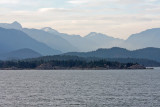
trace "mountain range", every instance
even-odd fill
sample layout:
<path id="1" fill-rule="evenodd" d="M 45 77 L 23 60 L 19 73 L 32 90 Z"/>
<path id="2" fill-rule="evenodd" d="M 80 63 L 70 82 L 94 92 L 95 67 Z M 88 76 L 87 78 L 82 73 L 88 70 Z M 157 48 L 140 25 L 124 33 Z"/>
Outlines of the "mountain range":
<path id="1" fill-rule="evenodd" d="M 75 54 L 72 52 L 83 52 L 82 53 L 77 53 L 75 55 L 79 55 L 84 54 L 88 56 L 93 56 L 93 55 L 89 53 L 95 53 L 100 52 L 96 55 L 98 55 L 102 57 L 104 56 L 110 58 L 110 54 L 113 58 L 115 57 L 118 58 L 124 58 L 128 57 L 139 58 L 138 56 L 142 56 L 141 53 L 143 51 L 147 53 L 158 53 L 159 55 L 160 41 L 160 28 L 156 28 L 150 29 L 147 30 L 130 36 L 125 40 L 117 38 L 112 37 L 101 33 L 92 32 L 87 35 L 83 37 L 79 35 L 71 35 L 63 33 L 61 33 L 56 30 L 49 27 L 45 27 L 41 29 L 25 28 L 23 28 L 21 24 L 18 22 L 14 22 L 12 23 L 0 23 L 0 60 L 3 59 L 2 56 L 6 55 L 11 55 L 8 53 L 15 53 L 15 51 L 23 50 L 29 50 L 27 49 L 33 50 L 28 52 L 33 53 L 37 53 L 36 57 L 40 56 L 55 55 L 66 53 L 67 54 Z M 159 58 L 154 58 L 150 55 L 152 54 L 148 54 L 149 57 L 152 57 L 150 59 L 159 61 Z M 103 48 L 110 48 L 112 49 L 101 49 Z M 120 48 L 112 48 L 113 47 L 122 47 Z M 33 55 L 28 55 L 27 59 L 28 58 L 29 58 L 31 57 L 28 57 Z M 148 47 L 156 47 L 154 48 L 146 48 Z M 136 51 L 128 51 L 130 50 L 134 50 Z M 138 57 L 136 57 L 132 55 L 136 55 Z M 149 58 L 147 57 L 141 57 L 144 58 Z M 142 50 L 136 50 L 137 49 L 141 49 Z M 5 57 L 4 59 L 7 59 L 6 56 Z M 97 50 L 98 51 L 93 51 L 93 50 Z M 109 55 L 108 53 L 109 51 L 110 53 Z M 159 57 L 158 55 L 155 57 Z M 86 52 L 88 53 L 83 53 L 84 52 Z M 26 56 L 22 57 L 25 58 Z"/>
<path id="2" fill-rule="evenodd" d="M 31 49 L 43 55 L 52 55 L 61 53 L 60 51 L 56 50 L 55 50 L 51 48 L 45 44 L 35 40 L 36 39 L 34 39 L 30 37 L 26 34 L 23 32 L 19 30 L 12 29 L 8 29 L 0 28 L 0 54 L 2 54 L 17 50 L 25 48 Z"/>
<path id="3" fill-rule="evenodd" d="M 160 48 L 160 28 L 157 28 L 149 29 L 145 31 L 139 32 L 141 33 L 134 34 L 128 37 L 126 40 L 112 37 L 101 33 L 92 32 L 87 35 L 83 37 L 82 37 L 79 35 L 70 35 L 62 33 L 60 33 L 57 31 L 51 28 L 50 28 L 46 30 L 45 31 L 55 35 L 59 35 L 60 36 L 71 43 L 74 46 L 80 51 L 78 52 L 86 52 L 99 49 L 100 48 L 107 48 L 118 47 L 125 48 L 131 50 L 139 49 L 149 47 L 153 47 Z"/>
<path id="4" fill-rule="evenodd" d="M 72 45 L 76 47 L 79 52 L 83 52 L 86 51 L 84 52 L 95 50 L 99 48 L 109 48 L 115 46 L 120 46 L 118 45 L 124 41 L 124 40 L 116 38 L 111 37 L 104 34 L 93 32 L 90 33 L 84 37 L 83 37 L 79 35 L 70 35 L 62 33 L 60 33 L 57 31 L 51 28 L 47 29 L 43 29 L 45 28 L 41 29 L 52 34 L 53 35 L 57 35 L 71 43 Z"/>
<path id="5" fill-rule="evenodd" d="M 38 41 L 47 45 L 53 49 L 61 51 L 62 53 L 69 52 L 74 52 L 72 51 L 79 52 L 85 52 L 99 49 L 100 48 L 105 48 L 120 47 L 125 48 L 131 50 L 144 48 L 149 47 L 155 47 L 160 48 L 160 28 L 157 28 L 149 29 L 145 31 L 129 36 L 128 39 L 124 40 L 122 39 L 116 38 L 100 33 L 92 32 L 87 35 L 83 37 L 82 37 L 79 35 L 72 35 L 61 33 L 49 27 L 47 27 L 40 29 L 35 29 L 23 28 L 21 24 L 17 22 L 14 22 L 10 24 L 6 23 L 0 23 L 0 27 L 8 29 L 14 29 L 19 30 L 25 33 L 32 38 Z"/>

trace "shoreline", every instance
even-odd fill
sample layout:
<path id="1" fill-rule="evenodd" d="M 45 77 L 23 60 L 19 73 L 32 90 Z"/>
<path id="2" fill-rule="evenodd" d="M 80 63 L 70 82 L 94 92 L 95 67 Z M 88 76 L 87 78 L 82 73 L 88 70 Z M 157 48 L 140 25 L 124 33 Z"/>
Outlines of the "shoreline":
<path id="1" fill-rule="evenodd" d="M 8 68 L 3 68 L 5 69 L 0 69 L 1 70 L 153 70 L 155 68 L 151 68 L 139 69 L 138 68 L 132 69 L 124 69 L 126 68 L 122 69 L 99 69 L 95 68 L 97 69 L 94 68 L 90 69 L 89 68 L 85 68 L 81 69 L 83 68 L 79 68 L 75 69 L 77 68 L 73 69 L 74 68 L 68 69 L 70 68 L 62 69 L 18 69 L 20 68 L 16 69 Z"/>

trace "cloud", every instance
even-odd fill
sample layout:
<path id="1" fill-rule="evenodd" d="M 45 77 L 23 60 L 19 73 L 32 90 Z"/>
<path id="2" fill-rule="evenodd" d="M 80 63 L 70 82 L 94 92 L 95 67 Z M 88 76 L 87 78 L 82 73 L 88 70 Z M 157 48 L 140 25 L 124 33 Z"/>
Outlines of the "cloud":
<path id="1" fill-rule="evenodd" d="M 118 3 L 123 4 L 136 4 L 145 3 L 145 0 L 117 0 L 114 2 Z"/>
<path id="2" fill-rule="evenodd" d="M 0 0 L 0 4 L 17 4 L 21 1 L 18 0 Z"/>
<path id="3" fill-rule="evenodd" d="M 75 4 L 82 4 L 90 2 L 86 0 L 71 0 L 69 1 L 68 2 L 68 3 Z"/>
<path id="4" fill-rule="evenodd" d="M 117 15 L 119 14 L 111 15 L 107 14 L 99 15 L 92 15 L 92 16 L 84 14 L 80 15 L 74 14 L 68 14 L 62 11 L 66 11 L 65 9 L 55 8 L 43 8 L 35 11 L 16 11 L 12 12 L 9 14 L 5 14 L 1 16 L 0 15 L 0 20 L 3 22 L 9 22 L 17 20 L 23 23 L 21 24 L 25 26 L 24 27 L 38 28 L 47 27 L 49 26 L 60 31 L 61 32 L 72 34 L 79 34 L 83 36 L 93 31 L 107 34 L 111 36 L 122 38 L 126 38 L 130 35 L 134 33 L 136 33 L 146 29 L 155 27 L 159 27 L 160 21 L 160 15 L 155 15 L 137 14 L 131 15 L 123 14 Z M 74 12 L 76 12 L 75 9 Z"/>
<path id="5" fill-rule="evenodd" d="M 71 9 L 59 8 L 41 8 L 37 11 L 42 12 L 68 12 L 73 11 Z"/>

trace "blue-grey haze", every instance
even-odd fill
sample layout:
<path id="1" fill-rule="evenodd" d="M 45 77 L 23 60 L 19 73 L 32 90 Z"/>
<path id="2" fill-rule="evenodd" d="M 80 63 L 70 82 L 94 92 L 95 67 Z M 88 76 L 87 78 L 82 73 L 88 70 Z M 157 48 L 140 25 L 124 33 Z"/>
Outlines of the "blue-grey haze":
<path id="1" fill-rule="evenodd" d="M 128 39 L 125 40 L 117 38 L 114 38 L 110 36 L 100 33 L 92 32 L 85 36 L 86 37 L 82 37 L 79 35 L 72 35 L 61 33 L 49 27 L 44 28 L 40 29 L 33 29 L 23 28 L 21 24 L 17 22 L 14 22 L 10 24 L 6 23 L 0 23 L 1 30 L 0 35 L 0 48 L 1 52 L 0 53 L 2 54 L 21 49 L 27 49 L 25 48 L 31 49 L 36 52 L 37 52 L 42 55 L 52 55 L 59 54 L 67 52 L 85 52 L 97 50 L 97 49 L 102 48 L 120 47 L 129 49 L 130 50 L 141 49 L 139 48 L 153 47 L 160 48 L 160 28 L 157 28 L 149 29 L 145 31 L 135 34 L 131 35 Z"/>
<path id="2" fill-rule="evenodd" d="M 60 53 L 60 52 L 51 48 L 45 44 L 35 40 L 23 32 L 19 30 L 12 29 L 8 29 L 0 28 L 0 45 L 1 43 L 0 48 L 1 52 L 0 53 L 2 54 L 17 50 L 25 48 L 28 48 L 33 50 L 43 55 L 53 55 L 59 53 Z"/>

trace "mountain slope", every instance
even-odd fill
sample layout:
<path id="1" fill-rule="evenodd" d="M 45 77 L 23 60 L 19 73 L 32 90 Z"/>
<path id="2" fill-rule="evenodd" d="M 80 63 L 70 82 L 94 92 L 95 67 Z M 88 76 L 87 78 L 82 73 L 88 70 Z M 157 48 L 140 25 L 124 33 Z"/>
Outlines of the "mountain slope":
<path id="1" fill-rule="evenodd" d="M 51 28 L 45 28 L 47 29 L 42 29 L 45 30 L 47 32 L 61 36 L 63 38 L 69 42 L 74 46 L 77 48 L 78 48 L 79 51 L 88 51 L 95 50 L 99 48 L 107 48 L 115 46 L 118 46 L 122 41 L 123 43 L 123 40 L 115 38 L 99 33 L 92 32 L 86 36 L 84 37 L 79 36 L 81 35 L 71 35 L 60 33 L 57 31 Z"/>
<path id="2" fill-rule="evenodd" d="M 50 55 L 59 54 L 60 52 L 61 51 L 54 50 L 46 45 L 33 39 L 23 32 L 18 30 L 10 29 L 8 29 L 0 28 L 0 51 L 1 49 L 0 53 L 6 53 L 16 50 L 20 49 L 27 48 L 31 49 L 43 55 Z"/>
<path id="3" fill-rule="evenodd" d="M 76 47 L 77 51 L 90 51 L 98 48 L 97 44 L 90 40 L 88 40 L 84 38 L 79 35 L 70 35 L 62 33 L 60 33 L 57 31 L 51 28 L 43 28 L 43 30 L 51 34 L 60 36 L 62 38 L 69 42 L 69 43 L 75 47 Z"/>
<path id="4" fill-rule="evenodd" d="M 63 52 L 77 51 L 77 49 L 67 41 L 61 37 L 55 34 L 51 34 L 47 32 L 47 29 L 51 29 L 49 27 L 47 28 L 43 28 L 42 30 L 34 29 L 23 29 L 23 28 L 20 23 L 19 23 L 15 21 L 16 22 L 10 23 L 12 24 L 8 23 L 0 23 L 0 27 L 8 29 L 15 29 L 20 30 L 24 32 L 30 36 L 32 38 L 40 42 L 44 43 L 50 47 L 54 49 L 59 50 Z M 56 33 L 56 30 L 55 31 Z"/>
<path id="5" fill-rule="evenodd" d="M 30 49 L 24 48 L 26 49 L 22 49 L 14 51 L 0 55 L 0 60 L 9 60 L 16 59 L 16 60 L 20 59 L 33 58 L 39 57 L 42 56 L 42 55 Z"/>
<path id="6" fill-rule="evenodd" d="M 23 29 L 23 32 L 27 33 L 28 35 L 38 41 L 42 42 L 46 44 L 52 48 L 55 49 L 63 51 L 61 52 L 66 52 L 77 51 L 77 49 L 66 40 L 55 34 L 52 34 L 42 30 L 34 29 L 25 29 L 27 28 Z"/>
<path id="7" fill-rule="evenodd" d="M 46 44 L 50 47 L 57 50 L 61 50 L 64 52 L 72 52 L 70 51 L 85 52 L 95 50 L 101 48 L 121 47 L 131 50 L 139 49 L 149 47 L 155 47 L 160 48 L 160 28 L 157 28 L 149 29 L 145 31 L 135 34 L 131 35 L 127 40 L 124 40 L 116 38 L 111 37 L 104 34 L 93 32 L 84 37 L 82 37 L 79 35 L 72 35 L 61 33 L 49 27 L 44 28 L 40 30 L 36 29 L 23 29 L 21 25 L 17 22 L 10 23 L 12 24 L 1 23 L 0 26 L 1 27 L 9 29 L 16 29 L 21 30 L 28 34 L 28 35 L 34 39 L 35 39 L 40 42 L 42 42 Z M 4 45 L 2 44 L 0 44 L 0 45 Z"/>
<path id="8" fill-rule="evenodd" d="M 91 33 L 84 37 L 85 38 L 94 42 L 98 45 L 99 48 L 109 48 L 119 46 L 119 44 L 121 44 L 124 40 L 116 38 L 111 37 L 107 35 L 101 33 L 91 32 Z"/>
<path id="9" fill-rule="evenodd" d="M 73 45 L 78 48 L 78 50 L 82 52 L 83 51 L 89 51 L 94 50 L 100 48 L 97 46 L 99 45 L 94 42 L 90 40 L 86 39 L 85 38 L 80 36 L 81 35 L 72 35 L 62 34 L 61 36 L 68 41 Z"/>
<path id="10" fill-rule="evenodd" d="M 146 48 L 138 50 L 130 51 L 122 48 L 114 47 L 116 48 L 106 49 L 99 49 L 95 51 L 89 52 L 77 52 L 67 53 L 63 55 L 70 55 L 84 57 L 92 57 L 107 58 L 133 58 L 148 59 L 158 61 L 160 62 L 160 48 Z"/>
<path id="11" fill-rule="evenodd" d="M 145 31 L 135 34 L 131 35 L 124 43 L 125 46 L 128 46 L 125 48 L 132 49 L 138 49 L 148 47 L 155 47 L 160 48 L 160 28 L 152 28 L 154 29 L 149 29 Z"/>

